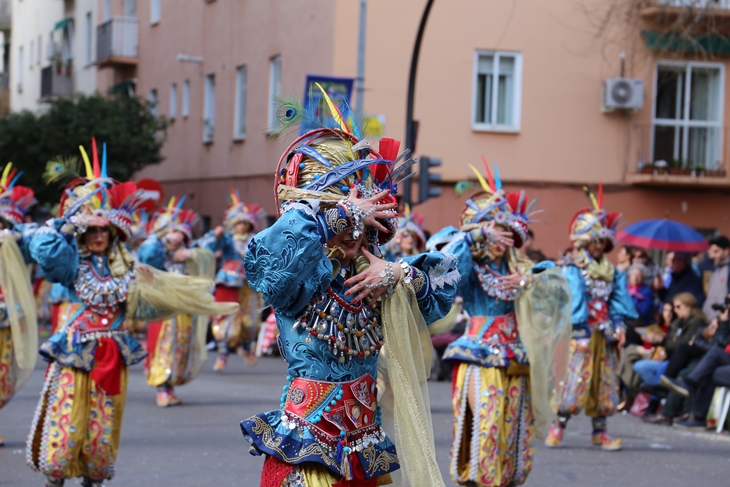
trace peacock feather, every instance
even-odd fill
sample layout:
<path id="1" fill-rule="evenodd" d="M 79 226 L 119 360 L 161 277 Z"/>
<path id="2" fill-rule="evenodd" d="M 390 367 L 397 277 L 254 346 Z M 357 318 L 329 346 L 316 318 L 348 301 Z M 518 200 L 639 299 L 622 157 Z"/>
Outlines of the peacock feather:
<path id="1" fill-rule="evenodd" d="M 56 183 L 61 184 L 65 184 L 74 179 L 81 177 L 78 172 L 80 168 L 80 163 L 78 158 L 74 156 L 66 158 L 58 156 L 47 163 L 45 172 L 43 176 L 45 182 L 48 184 Z"/>
<path id="2" fill-rule="evenodd" d="M 289 132 L 292 128 L 300 123 L 305 119 L 310 118 L 310 114 L 307 114 L 301 101 L 294 95 L 279 96 L 275 99 L 279 106 L 277 113 L 277 118 L 279 122 L 277 127 L 273 127 L 269 135 L 270 139 L 278 137 L 284 133 Z"/>

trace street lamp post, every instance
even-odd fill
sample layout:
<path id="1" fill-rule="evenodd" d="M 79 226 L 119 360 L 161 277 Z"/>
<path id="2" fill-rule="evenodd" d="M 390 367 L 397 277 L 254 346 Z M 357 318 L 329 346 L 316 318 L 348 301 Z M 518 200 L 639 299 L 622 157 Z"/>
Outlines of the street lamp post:
<path id="1" fill-rule="evenodd" d="M 415 146 L 416 128 L 416 124 L 413 119 L 413 114 L 416 76 L 421 43 L 423 35 L 430 11 L 433 4 L 434 0 L 427 0 L 422 16 L 416 38 L 412 55 L 409 77 L 407 100 L 406 119 L 406 148 L 410 149 L 414 151 Z M 411 204 L 412 195 L 410 178 L 404 181 L 404 185 L 402 193 L 402 200 L 404 204 Z M 410 174 L 410 168 L 406 174 Z"/>

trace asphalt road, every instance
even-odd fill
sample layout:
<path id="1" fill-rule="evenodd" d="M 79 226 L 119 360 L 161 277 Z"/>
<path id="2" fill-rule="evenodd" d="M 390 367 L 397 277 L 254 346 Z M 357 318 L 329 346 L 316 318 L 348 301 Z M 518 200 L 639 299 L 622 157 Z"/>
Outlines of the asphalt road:
<path id="1" fill-rule="evenodd" d="M 284 362 L 278 358 L 264 358 L 255 366 L 247 365 L 241 357 L 230 357 L 228 368 L 219 375 L 212 371 L 213 353 L 197 381 L 178 389 L 183 405 L 162 410 L 155 405 L 155 391 L 146 385 L 140 366 L 134 367 L 131 373 L 116 476 L 107 486 L 257 486 L 263 459 L 249 455 L 238 425 L 239 421 L 258 412 L 277 407 L 286 375 Z M 626 486 L 659 487 L 727 487 L 730 483 L 730 436 L 686 432 L 663 426 L 647 425 L 629 415 L 609 418 L 609 432 L 623 438 L 625 449 L 621 452 L 611 453 L 594 450 L 589 446 L 590 422 L 586 417 L 574 418 L 566 432 L 563 449 L 549 450 L 540 444 L 536 444 L 535 465 L 526 487 L 577 486 L 606 487 Z M 0 449 L 0 486 L 43 486 L 43 478 L 24 464 L 25 441 L 42 382 L 41 366 L 13 401 L 0 411 L 0 433 L 6 435 L 6 446 Z M 448 460 L 451 435 L 450 383 L 431 383 L 432 406 L 438 458 L 448 486 L 453 485 L 448 477 Z"/>

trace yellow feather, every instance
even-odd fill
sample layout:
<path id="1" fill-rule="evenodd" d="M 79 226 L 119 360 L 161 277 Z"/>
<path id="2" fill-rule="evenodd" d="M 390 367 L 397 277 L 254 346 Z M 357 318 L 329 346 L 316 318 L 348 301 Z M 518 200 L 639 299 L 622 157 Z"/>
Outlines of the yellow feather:
<path id="1" fill-rule="evenodd" d="M 94 175 L 90 161 L 88 156 L 83 146 L 81 145 L 80 144 L 79 148 L 83 158 L 86 171 L 86 177 L 90 179 L 94 179 Z"/>
<path id="2" fill-rule="evenodd" d="M 173 208 L 174 208 L 176 200 L 176 196 L 172 196 L 168 204 L 167 210 L 171 213 Z"/>
<path id="3" fill-rule="evenodd" d="M 323 88 L 321 86 L 319 83 L 314 83 L 319 89 L 322 93 L 329 108 L 336 123 L 340 126 L 341 130 L 345 132 L 350 132 L 347 126 L 340 116 L 338 111 Z"/>
<path id="4" fill-rule="evenodd" d="M 480 184 L 484 190 L 484 191 L 488 192 L 492 191 L 489 185 L 482 175 L 480 173 L 473 165 L 469 164 L 469 166 L 475 174 L 480 183 Z"/>
<path id="5" fill-rule="evenodd" d="M 3 187 L 7 185 L 8 181 L 7 182 L 8 175 L 12 167 L 12 162 L 9 162 L 5 167 L 4 171 L 3 172 L 1 180 L 0 178 L 0 183 Z"/>
<path id="6" fill-rule="evenodd" d="M 588 187 L 584 186 L 583 188 L 586 193 L 589 197 L 594 207 L 594 209 L 598 210 L 600 209 L 597 201 L 594 195 L 590 190 Z"/>

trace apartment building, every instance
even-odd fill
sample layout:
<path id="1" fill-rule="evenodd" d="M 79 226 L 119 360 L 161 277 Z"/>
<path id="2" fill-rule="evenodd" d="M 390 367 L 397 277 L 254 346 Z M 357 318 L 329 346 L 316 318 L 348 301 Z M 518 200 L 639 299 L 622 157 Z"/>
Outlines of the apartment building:
<path id="1" fill-rule="evenodd" d="M 12 22 L 14 26 L 10 36 L 9 55 L 10 73 L 9 82 L 10 106 L 13 111 L 28 110 L 35 111 L 41 109 L 44 103 L 48 103 L 60 97 L 71 96 L 75 93 L 91 94 L 96 91 L 96 72 L 94 44 L 97 19 L 97 0 L 12 0 Z"/>
<path id="2" fill-rule="evenodd" d="M 596 26 L 612 2 L 562 0 L 509 2 L 469 0 L 434 3 L 421 50 L 415 106 L 419 129 L 416 154 L 442 158 L 443 196 L 415 208 L 425 214 L 430 230 L 456 222 L 466 195 L 456 195 L 452 184 L 471 177 L 470 164 L 478 165 L 482 154 L 497 164 L 508 189 L 524 187 L 545 211 L 535 225 L 539 245 L 553 256 L 567 244 L 566 227 L 574 212 L 587 203 L 581 186 L 605 184 L 607 208 L 623 212 L 627 221 L 667 215 L 709 232 L 730 232 L 726 209 L 730 200 L 722 191 L 730 185 L 725 117 L 726 57 L 709 39 L 699 39 L 713 49 L 696 50 L 667 36 L 689 8 L 716 22 L 730 13 L 725 1 L 659 0 L 644 2 L 614 0 L 618 7 L 636 3 L 634 24 L 605 19 L 610 29 L 600 34 Z M 169 194 L 188 194 L 190 203 L 213 223 L 219 222 L 229 187 L 238 187 L 246 199 L 258 202 L 273 214 L 272 171 L 287 141 L 268 141 L 268 128 L 275 123 L 271 97 L 282 92 L 302 95 L 306 74 L 356 76 L 359 2 L 324 0 L 254 2 L 221 0 L 189 2 L 182 9 L 172 0 L 138 0 L 137 5 L 139 52 L 134 72 L 136 93 L 156 102 L 157 110 L 171 120 L 163 165 L 145 170 L 143 175 L 160 179 Z M 365 109 L 387 121 L 385 135 L 403 140 L 407 81 L 412 46 L 423 5 L 422 0 L 368 1 L 365 70 Z M 633 90 L 633 109 L 618 109 L 627 89 Z M 627 78 L 624 85 L 610 79 Z"/>
<path id="3" fill-rule="evenodd" d="M 10 95 L 9 90 L 9 56 L 10 34 L 12 25 L 11 4 L 11 0 L 0 0 L 0 115 L 6 113 L 9 109 L 9 99 Z"/>
<path id="4" fill-rule="evenodd" d="M 533 227 L 543 250 L 553 257 L 567 245 L 567 224 L 576 210 L 588 203 L 581 186 L 604 183 L 607 209 L 624 212 L 626 222 L 668 216 L 708 232 L 730 233 L 728 217 L 730 177 L 726 97 L 730 26 L 730 0 L 524 0 L 520 1 L 464 0 L 457 2 L 435 1 L 421 47 L 414 112 L 419 124 L 416 155 L 442 158 L 443 195 L 414 208 L 425 215 L 429 230 L 455 223 L 467 195 L 454 192 L 454 183 L 473 177 L 468 164 L 479 166 L 481 155 L 497 163 L 507 189 L 524 188 L 545 209 Z M 292 93 L 302 97 L 307 74 L 354 78 L 357 70 L 359 3 L 354 0 L 273 0 L 262 2 L 238 0 L 93 0 L 94 5 L 79 7 L 84 1 L 52 0 L 43 4 L 65 7 L 52 14 L 36 12 L 44 30 L 62 38 L 69 24 L 74 25 L 73 65 L 91 49 L 96 88 L 139 95 L 152 101 L 158 114 L 170 119 L 162 165 L 145 169 L 140 175 L 160 180 L 168 196 L 187 194 L 189 205 L 203 215 L 206 226 L 220 222 L 230 187 L 239 189 L 244 199 L 259 203 L 273 215 L 273 168 L 292 137 L 269 141 L 269 129 L 277 123 L 273 96 Z M 368 0 L 364 108 L 384 122 L 384 135 L 403 140 L 410 56 L 425 0 Z M 33 34 L 14 35 L 10 54 L 19 56 L 10 65 L 25 66 Z M 10 84 L 31 91 L 29 67 Z M 13 7 L 37 5 L 41 0 L 13 0 Z M 84 29 L 86 13 L 91 12 L 92 28 Z"/>

